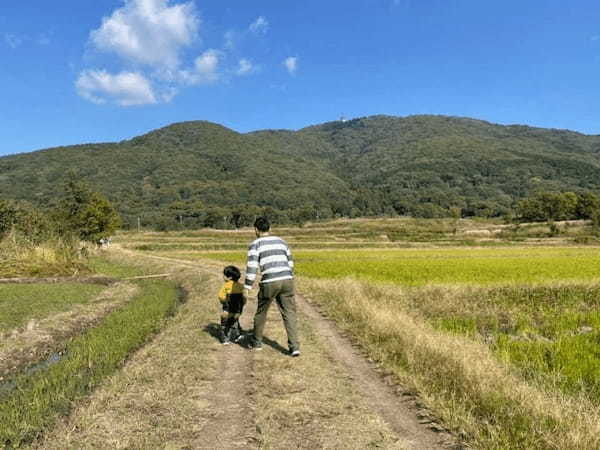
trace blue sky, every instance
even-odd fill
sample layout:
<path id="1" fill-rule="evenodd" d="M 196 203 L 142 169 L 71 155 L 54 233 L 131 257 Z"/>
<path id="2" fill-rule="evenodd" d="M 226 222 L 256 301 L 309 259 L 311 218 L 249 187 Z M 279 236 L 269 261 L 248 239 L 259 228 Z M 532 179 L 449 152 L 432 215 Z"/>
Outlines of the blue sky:
<path id="1" fill-rule="evenodd" d="M 296 129 L 346 116 L 436 114 L 472 117 L 504 124 L 514 123 L 600 134 L 600 2 L 584 0 L 483 1 L 479 0 L 250 0 L 59 0 L 31 0 L 3 5 L 0 16 L 0 155 L 71 144 L 121 141 L 175 122 L 191 120 L 210 120 L 241 132 L 272 128 Z"/>

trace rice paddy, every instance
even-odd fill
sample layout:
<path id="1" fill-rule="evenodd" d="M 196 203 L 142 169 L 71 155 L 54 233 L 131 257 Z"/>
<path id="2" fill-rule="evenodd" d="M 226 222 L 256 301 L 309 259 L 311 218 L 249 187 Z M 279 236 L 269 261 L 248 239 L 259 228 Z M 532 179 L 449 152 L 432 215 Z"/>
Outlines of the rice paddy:
<path id="1" fill-rule="evenodd" d="M 67 311 L 75 305 L 88 303 L 106 287 L 102 286 L 78 283 L 60 283 L 56 284 L 25 284 L 21 285 L 15 284 L 0 285 L 0 332 L 16 328 L 25 325 L 29 320 L 34 319 L 38 320 L 59 312 Z"/>
<path id="2" fill-rule="evenodd" d="M 550 247 L 548 248 L 506 248 L 430 249 L 403 249 L 389 250 L 385 249 L 322 251 L 293 251 L 298 275 L 319 278 L 338 278 L 351 277 L 373 281 L 390 282 L 408 286 L 417 286 L 429 284 L 448 284 L 539 283 L 553 281 L 588 281 L 600 279 L 600 248 Z M 177 255 L 189 259 L 204 258 L 236 262 L 243 265 L 245 261 L 245 254 L 241 252 L 185 252 Z"/>

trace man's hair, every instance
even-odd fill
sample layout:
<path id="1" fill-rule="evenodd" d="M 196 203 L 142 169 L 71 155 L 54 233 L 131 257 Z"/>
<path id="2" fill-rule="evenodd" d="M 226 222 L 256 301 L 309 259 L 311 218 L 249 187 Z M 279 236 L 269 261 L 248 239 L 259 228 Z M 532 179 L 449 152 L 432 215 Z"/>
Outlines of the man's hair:
<path id="1" fill-rule="evenodd" d="M 226 266 L 223 271 L 224 276 L 235 281 L 239 280 L 241 276 L 241 273 L 239 269 L 235 266 L 229 265 L 231 266 Z"/>
<path id="2" fill-rule="evenodd" d="M 265 217 L 259 217 L 255 220 L 254 225 L 254 227 L 260 232 L 268 232 L 270 229 L 270 224 L 269 220 Z"/>

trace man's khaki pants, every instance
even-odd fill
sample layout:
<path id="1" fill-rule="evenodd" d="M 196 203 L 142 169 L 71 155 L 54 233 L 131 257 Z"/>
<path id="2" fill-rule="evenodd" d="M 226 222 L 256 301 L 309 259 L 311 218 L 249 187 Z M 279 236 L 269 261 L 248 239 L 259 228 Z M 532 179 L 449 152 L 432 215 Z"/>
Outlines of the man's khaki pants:
<path id="1" fill-rule="evenodd" d="M 282 280 L 261 284 L 258 295 L 257 310 L 254 319 L 254 336 L 256 343 L 262 344 L 263 332 L 266 321 L 268 310 L 274 299 L 278 305 L 288 337 L 288 343 L 290 351 L 296 350 L 300 349 L 297 331 L 296 305 L 294 293 L 294 284 L 293 280 Z"/>

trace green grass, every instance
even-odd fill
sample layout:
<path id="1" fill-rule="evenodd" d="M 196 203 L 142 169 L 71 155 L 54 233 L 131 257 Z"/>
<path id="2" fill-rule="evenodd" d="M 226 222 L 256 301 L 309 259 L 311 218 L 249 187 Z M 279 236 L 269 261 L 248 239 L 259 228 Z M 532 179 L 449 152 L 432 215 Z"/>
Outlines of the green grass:
<path id="1" fill-rule="evenodd" d="M 318 278 L 336 278 L 353 277 L 374 281 L 391 282 L 411 286 L 431 284 L 447 284 L 536 283 L 560 280 L 592 280 L 600 278 L 600 248 L 557 247 L 533 248 L 488 248 L 373 250 L 295 251 L 296 271 L 299 275 Z M 216 253 L 198 253 L 197 257 L 237 262 L 242 265 L 245 261 L 245 254 L 241 252 L 220 252 Z M 192 259 L 196 256 L 191 254 L 184 257 Z"/>
<path id="2" fill-rule="evenodd" d="M 0 395 L 0 444 L 7 448 L 17 447 L 31 441 L 45 429 L 52 425 L 58 416 L 69 413 L 72 403 L 92 390 L 106 377 L 120 367 L 130 353 L 145 343 L 151 335 L 160 330 L 164 318 L 175 311 L 177 302 L 176 287 L 174 283 L 166 281 L 141 281 L 142 293 L 120 310 L 113 312 L 98 326 L 73 339 L 67 348 L 65 358 L 44 370 L 29 374 L 22 374 L 15 379 L 16 389 Z"/>
<path id="3" fill-rule="evenodd" d="M 521 286 L 496 288 L 459 293 L 455 297 L 434 305 L 430 300 L 414 301 L 412 307 L 419 310 L 425 317 L 439 328 L 480 339 L 485 338 L 500 358 L 516 367 L 524 377 L 556 387 L 567 393 L 583 394 L 600 405 L 600 284 L 566 285 L 553 286 Z"/>
<path id="4" fill-rule="evenodd" d="M 100 256 L 89 257 L 88 265 L 94 273 L 103 275 L 114 278 L 119 278 L 119 279 L 145 275 L 151 274 L 151 270 L 142 266 L 134 266 Z"/>
<path id="5" fill-rule="evenodd" d="M 31 319 L 39 320 L 56 313 L 67 311 L 77 304 L 87 304 L 106 287 L 97 285 L 77 283 L 59 283 L 57 284 L 0 284 L 0 331 L 5 331 L 24 325 Z"/>

